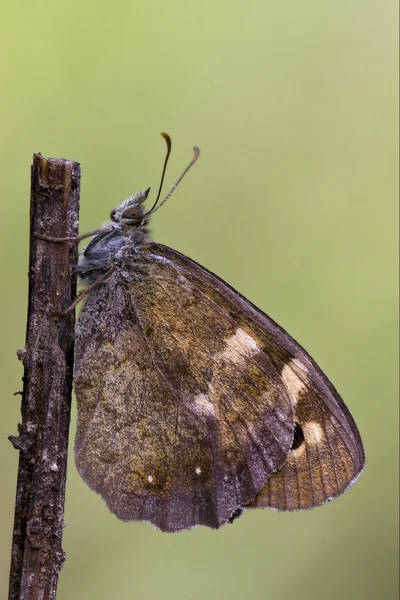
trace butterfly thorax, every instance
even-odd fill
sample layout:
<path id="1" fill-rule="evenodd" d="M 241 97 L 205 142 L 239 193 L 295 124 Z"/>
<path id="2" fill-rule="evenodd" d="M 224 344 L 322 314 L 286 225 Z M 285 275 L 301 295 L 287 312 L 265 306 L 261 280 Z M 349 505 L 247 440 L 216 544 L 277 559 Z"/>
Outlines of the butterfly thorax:
<path id="1" fill-rule="evenodd" d="M 93 237 L 87 247 L 81 252 L 76 270 L 81 280 L 88 284 L 92 284 L 111 269 L 124 273 L 127 267 L 133 267 L 137 263 L 143 263 L 143 245 L 150 241 L 148 228 L 149 216 L 141 205 L 147 197 L 149 189 L 140 192 L 129 198 L 115 208 L 110 214 L 111 222 L 105 223 L 100 232 Z"/>

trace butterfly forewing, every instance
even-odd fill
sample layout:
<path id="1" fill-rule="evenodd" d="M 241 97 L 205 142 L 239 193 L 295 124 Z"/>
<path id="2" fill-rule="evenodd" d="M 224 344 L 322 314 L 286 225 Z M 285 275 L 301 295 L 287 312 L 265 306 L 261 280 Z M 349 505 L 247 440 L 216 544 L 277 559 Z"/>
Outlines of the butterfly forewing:
<path id="1" fill-rule="evenodd" d="M 316 506 L 339 495 L 354 482 L 364 466 L 364 451 L 360 435 L 352 417 L 338 393 L 315 362 L 297 342 L 271 319 L 223 281 L 193 261 L 177 252 L 159 244 L 151 244 L 154 260 L 167 260 L 217 306 L 247 332 L 273 363 L 279 377 L 291 399 L 295 423 L 293 444 L 283 467 L 271 477 L 250 505 L 254 507 L 271 507 L 283 510 L 291 510 Z"/>
<path id="2" fill-rule="evenodd" d="M 270 507 L 282 510 L 306 509 L 319 505 L 339 495 L 351 485 L 361 471 L 364 460 L 361 442 L 351 416 L 345 407 L 339 407 L 333 403 L 327 403 L 315 380 L 315 372 L 311 377 L 297 359 L 282 363 L 276 358 L 277 364 L 281 366 L 283 379 L 291 396 L 295 414 L 295 436 L 292 448 L 283 467 L 271 477 L 252 503 L 251 507 Z"/>

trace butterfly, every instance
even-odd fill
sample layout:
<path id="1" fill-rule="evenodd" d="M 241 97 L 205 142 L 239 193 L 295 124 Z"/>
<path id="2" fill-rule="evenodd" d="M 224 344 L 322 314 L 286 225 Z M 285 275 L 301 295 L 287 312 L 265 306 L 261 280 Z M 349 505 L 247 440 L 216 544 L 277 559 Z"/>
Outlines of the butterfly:
<path id="1" fill-rule="evenodd" d="M 165 133 L 168 149 L 157 200 L 149 212 L 143 208 L 150 189 L 139 192 L 111 211 L 110 222 L 97 231 L 81 254 L 77 268 L 81 281 L 89 287 L 81 294 L 88 296 L 76 328 L 75 388 L 78 410 L 75 454 L 77 469 L 87 484 L 104 498 L 110 510 L 123 520 L 149 521 L 163 531 L 172 532 L 200 525 L 216 528 L 235 519 L 245 508 L 306 509 L 320 505 L 344 492 L 355 480 L 364 466 L 364 451 L 359 431 L 343 400 L 314 360 L 286 331 L 223 280 L 180 252 L 150 240 L 148 227 L 150 216 L 161 207 L 200 154 L 196 147 L 194 158 L 164 201 L 158 202 L 172 141 Z"/>

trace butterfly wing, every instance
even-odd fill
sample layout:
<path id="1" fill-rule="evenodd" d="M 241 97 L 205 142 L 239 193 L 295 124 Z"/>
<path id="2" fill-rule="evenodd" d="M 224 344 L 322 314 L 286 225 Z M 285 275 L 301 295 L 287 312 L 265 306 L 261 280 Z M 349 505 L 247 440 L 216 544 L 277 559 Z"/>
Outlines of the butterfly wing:
<path id="1" fill-rule="evenodd" d="M 291 400 L 295 419 L 294 439 L 285 464 L 269 480 L 251 503 L 251 507 L 270 507 L 282 510 L 292 510 L 317 506 L 343 493 L 355 480 L 362 470 L 365 458 L 361 438 L 355 422 L 343 401 L 324 373 L 306 351 L 286 332 L 271 319 L 223 281 L 193 261 L 173 250 L 159 244 L 151 244 L 155 260 L 170 260 L 176 270 L 213 302 L 223 314 L 228 314 L 235 323 L 252 338 L 273 363 Z"/>
<path id="2" fill-rule="evenodd" d="M 78 408 L 78 422 L 75 446 L 76 465 L 84 480 L 105 499 L 110 509 L 122 520 L 149 520 L 164 531 L 175 531 L 201 524 L 215 528 L 232 519 L 238 507 L 249 504 L 262 489 L 269 477 L 282 466 L 293 443 L 294 417 L 291 397 L 273 360 L 262 348 L 262 340 L 257 340 L 247 324 L 241 325 L 234 315 L 236 305 L 232 304 L 232 314 L 192 280 L 191 263 L 174 264 L 182 256 L 155 244 L 147 247 L 142 266 L 126 266 L 124 273 L 116 272 L 91 293 L 81 313 L 77 327 L 75 385 Z M 201 275 L 201 267 L 195 267 L 196 275 Z M 214 286 L 220 281 L 213 277 Z"/>
<path id="3" fill-rule="evenodd" d="M 338 403 L 339 396 L 333 388 L 328 389 L 338 404 L 327 401 L 324 389 L 319 388 L 314 366 L 305 367 L 305 362 L 295 358 L 288 361 L 281 361 L 283 379 L 291 396 L 295 414 L 295 435 L 293 444 L 284 466 L 271 477 L 249 506 L 261 508 L 268 507 L 284 510 L 306 509 L 319 505 L 340 495 L 353 483 L 361 471 L 364 463 L 364 455 L 361 439 L 349 411 L 343 403 Z"/>

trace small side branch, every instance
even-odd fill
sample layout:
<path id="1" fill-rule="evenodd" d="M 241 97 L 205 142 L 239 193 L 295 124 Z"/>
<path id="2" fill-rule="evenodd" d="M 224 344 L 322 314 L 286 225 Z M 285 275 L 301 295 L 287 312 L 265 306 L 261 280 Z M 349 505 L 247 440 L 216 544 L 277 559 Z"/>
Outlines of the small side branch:
<path id="1" fill-rule="evenodd" d="M 78 233 L 80 170 L 80 163 L 59 159 L 47 159 L 38 154 L 33 159 L 31 182 L 29 291 L 26 347 L 17 354 L 24 366 L 24 381 L 21 410 L 23 423 L 18 426 L 19 436 L 9 436 L 13 446 L 20 451 L 11 562 L 9 600 L 55 600 L 58 575 L 64 560 L 61 544 L 64 521 L 64 503 L 73 370 L 74 332 L 75 317 L 73 310 L 65 316 L 55 317 L 55 313 L 60 313 L 70 306 L 76 294 L 76 281 L 73 270 L 77 257 L 77 245 L 70 242 L 59 243 L 42 240 L 39 236 L 51 238 L 76 237 Z"/>

